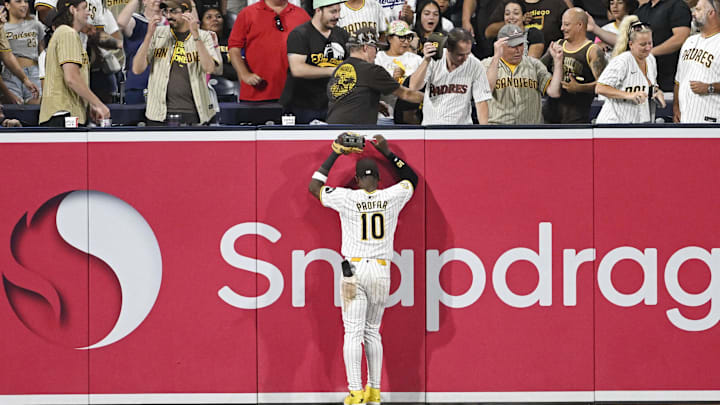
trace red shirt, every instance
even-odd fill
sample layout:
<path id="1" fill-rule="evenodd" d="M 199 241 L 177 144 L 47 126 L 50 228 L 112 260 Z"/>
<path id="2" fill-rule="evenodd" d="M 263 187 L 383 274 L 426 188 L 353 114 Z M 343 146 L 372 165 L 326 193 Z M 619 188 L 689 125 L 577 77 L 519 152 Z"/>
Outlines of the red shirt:
<path id="1" fill-rule="evenodd" d="M 274 100 L 280 98 L 286 81 L 288 67 L 287 40 L 288 35 L 294 28 L 311 19 L 306 11 L 292 4 L 288 3 L 279 15 L 284 31 L 279 30 L 275 19 L 276 13 L 263 0 L 244 8 L 238 15 L 228 41 L 228 48 L 245 48 L 245 62 L 249 70 L 261 77 L 265 81 L 257 86 L 251 86 L 241 81 L 240 99 L 250 101 Z"/>

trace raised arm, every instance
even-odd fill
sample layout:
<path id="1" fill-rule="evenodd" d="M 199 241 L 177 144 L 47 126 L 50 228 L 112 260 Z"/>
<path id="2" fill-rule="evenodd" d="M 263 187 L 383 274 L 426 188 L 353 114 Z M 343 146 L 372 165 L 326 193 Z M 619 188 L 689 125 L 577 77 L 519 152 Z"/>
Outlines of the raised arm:
<path id="1" fill-rule="evenodd" d="M 407 163 L 394 154 L 390 149 L 387 140 L 381 135 L 374 135 L 375 142 L 370 142 L 378 151 L 390 161 L 395 169 L 398 176 L 401 180 L 409 180 L 415 189 L 418 183 L 418 176 Z"/>
<path id="2" fill-rule="evenodd" d="M 327 177 L 331 168 L 337 159 L 340 155 L 333 149 L 330 153 L 328 157 L 313 175 L 311 180 L 309 184 L 309 192 L 319 200 L 321 192 L 323 187 L 327 181 Z"/>

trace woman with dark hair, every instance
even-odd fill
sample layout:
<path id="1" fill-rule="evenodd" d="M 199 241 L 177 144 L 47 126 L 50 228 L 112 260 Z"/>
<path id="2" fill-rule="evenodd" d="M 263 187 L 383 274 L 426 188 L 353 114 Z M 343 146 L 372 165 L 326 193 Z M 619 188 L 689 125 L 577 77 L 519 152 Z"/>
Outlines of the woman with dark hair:
<path id="1" fill-rule="evenodd" d="M 612 50 L 615 45 L 619 31 L 619 26 L 626 16 L 634 14 L 639 5 L 638 0 L 608 0 L 608 11 L 613 16 L 613 20 L 601 27 L 595 24 L 590 16 L 587 29 L 598 37 L 596 41 L 606 53 L 607 60 L 611 59 Z"/>
<path id="2" fill-rule="evenodd" d="M 441 13 L 439 4 L 434 0 L 425 0 L 420 3 L 417 9 L 416 19 L 414 27 L 414 32 L 419 36 L 418 54 L 422 55 L 423 44 L 426 42 L 428 36 L 433 32 L 443 32 L 440 21 Z"/>
<path id="3" fill-rule="evenodd" d="M 4 26 L 12 51 L 27 77 L 41 90 L 39 75 L 38 57 L 44 48 L 44 41 L 45 27 L 30 14 L 28 0 L 5 0 L 5 6 L 8 12 L 8 21 Z M 8 69 L 3 69 L 2 78 L 12 93 L 19 99 L 27 104 L 40 104 L 41 91 L 39 96 L 33 95 L 31 91 L 23 86 L 22 80 L 16 76 Z"/>
<path id="4" fill-rule="evenodd" d="M 532 27 L 525 29 L 524 24 L 524 17 L 527 12 L 527 8 L 523 0 L 506 0 L 504 3 L 504 24 L 512 24 L 521 28 L 526 33 L 525 55 L 533 57 L 538 59 L 542 57 L 545 48 L 544 44 L 545 42 L 543 33 L 539 29 Z"/>
<path id="5" fill-rule="evenodd" d="M 44 126 L 64 127 L 66 117 L 77 117 L 78 124 L 85 125 L 87 121 L 87 114 L 88 104 L 91 119 L 98 121 L 110 118 L 110 109 L 89 89 L 89 61 L 78 32 L 83 29 L 87 23 L 89 13 L 86 0 L 60 0 L 57 5 L 57 12 L 51 23 L 57 27 L 48 45 L 45 66 L 45 89 L 41 103 L 39 123 Z"/>
<path id="6" fill-rule="evenodd" d="M 228 43 L 229 29 L 225 23 L 225 19 L 220 10 L 213 8 L 207 8 L 200 17 L 201 24 L 201 28 L 215 33 L 218 41 L 221 57 L 223 64 L 222 69 L 222 75 L 219 76 L 232 81 L 238 81 L 238 77 L 236 72 L 230 61 L 228 50 Z"/>

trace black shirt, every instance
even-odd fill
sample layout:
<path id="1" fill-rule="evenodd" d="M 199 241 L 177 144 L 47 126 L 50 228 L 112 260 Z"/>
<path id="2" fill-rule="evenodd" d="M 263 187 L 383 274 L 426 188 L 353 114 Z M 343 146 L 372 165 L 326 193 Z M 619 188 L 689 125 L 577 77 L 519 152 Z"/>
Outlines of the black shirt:
<path id="1" fill-rule="evenodd" d="M 377 120 L 378 106 L 381 94 L 389 94 L 395 91 L 401 85 L 393 79 L 385 69 L 378 65 L 369 63 L 357 58 L 351 57 L 346 61 L 336 68 L 328 83 L 327 92 L 329 100 L 329 106 L 327 122 L 331 124 L 375 124 Z"/>
<path id="2" fill-rule="evenodd" d="M 650 25 L 653 33 L 653 42 L 654 46 L 658 46 L 670 38 L 673 34 L 672 29 L 676 27 L 690 27 L 692 19 L 691 13 L 686 3 L 682 0 L 661 0 L 653 7 L 650 1 L 637 9 L 636 14 L 641 21 Z M 678 51 L 666 55 L 656 56 L 657 64 L 658 83 L 663 91 L 669 92 L 673 91 L 674 81 L 679 55 L 679 48 Z"/>
<path id="3" fill-rule="evenodd" d="M 330 35 L 326 39 L 309 21 L 296 27 L 289 35 L 287 41 L 287 54 L 307 55 L 305 63 L 315 66 L 324 67 L 337 67 L 345 58 L 345 44 L 349 37 L 348 33 L 342 28 L 336 26 L 332 28 Z M 307 79 L 293 77 L 289 67 L 285 86 L 279 102 L 286 107 L 290 106 L 318 110 L 325 110 L 328 106 L 328 100 L 326 94 L 326 88 L 329 78 Z"/>
<path id="4" fill-rule="evenodd" d="M 543 115 L 545 122 L 550 124 L 589 123 L 591 105 L 595 95 L 591 93 L 580 92 L 572 93 L 562 89 L 560 98 L 548 98 L 543 107 Z M 563 68 L 563 81 L 569 82 L 571 76 L 580 84 L 592 83 L 596 81 L 587 57 L 591 47 L 597 46 L 588 40 L 582 47 L 573 52 L 564 51 Z M 542 59 L 552 74 L 554 65 L 551 58 L 546 55 Z M 561 39 L 560 46 L 564 45 L 566 41 Z"/>
<path id="5" fill-rule="evenodd" d="M 567 6 L 563 0 L 541 0 L 536 3 L 525 3 L 527 11 L 533 14 L 533 18 L 529 24 L 525 26 L 526 31 L 530 28 L 537 28 L 544 34 L 545 48 L 547 48 L 549 43 L 562 38 L 561 25 L 562 14 L 567 10 Z M 490 18 L 490 22 L 500 22 L 504 20 L 504 14 L 505 4 L 500 4 L 495 10 Z"/>

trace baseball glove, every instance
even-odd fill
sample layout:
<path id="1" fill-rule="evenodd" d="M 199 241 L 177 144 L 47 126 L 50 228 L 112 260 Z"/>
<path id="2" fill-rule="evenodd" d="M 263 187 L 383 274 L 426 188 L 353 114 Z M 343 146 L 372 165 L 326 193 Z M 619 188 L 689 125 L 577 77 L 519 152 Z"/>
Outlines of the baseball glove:
<path id="1" fill-rule="evenodd" d="M 335 152 L 339 154 L 362 153 L 365 145 L 365 138 L 357 133 L 349 132 L 344 132 L 338 136 L 336 140 L 333 142 L 332 147 Z"/>

